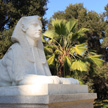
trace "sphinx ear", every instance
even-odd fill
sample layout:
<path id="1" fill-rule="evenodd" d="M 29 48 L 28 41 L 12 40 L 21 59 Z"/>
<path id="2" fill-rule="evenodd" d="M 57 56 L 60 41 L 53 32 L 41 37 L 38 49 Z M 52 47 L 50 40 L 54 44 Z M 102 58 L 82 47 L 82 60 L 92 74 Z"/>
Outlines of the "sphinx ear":
<path id="1" fill-rule="evenodd" d="M 22 24 L 21 27 L 22 31 L 25 32 L 26 32 L 26 29 L 24 24 Z"/>
<path id="2" fill-rule="evenodd" d="M 26 18 L 24 16 L 22 19 L 21 28 L 23 32 L 26 32 Z"/>

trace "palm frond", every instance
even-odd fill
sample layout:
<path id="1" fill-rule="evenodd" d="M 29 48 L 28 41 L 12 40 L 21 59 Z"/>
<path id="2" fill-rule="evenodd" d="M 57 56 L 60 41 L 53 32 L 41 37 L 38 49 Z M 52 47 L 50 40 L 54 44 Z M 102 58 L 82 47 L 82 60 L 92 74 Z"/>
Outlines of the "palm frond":
<path id="1" fill-rule="evenodd" d="M 61 54 L 59 55 L 63 54 L 63 52 L 57 49 L 56 49 L 54 53 L 57 54 Z"/>
<path id="2" fill-rule="evenodd" d="M 46 41 L 43 36 L 43 33 L 41 36 L 42 42 L 46 42 Z"/>
<path id="3" fill-rule="evenodd" d="M 47 45 L 45 48 L 44 46 L 44 51 L 52 54 L 53 52 L 52 48 L 48 48 Z"/>
<path id="4" fill-rule="evenodd" d="M 88 71 L 88 65 L 84 62 L 80 60 L 76 60 L 72 63 L 71 67 L 71 71 L 72 70 L 84 71 Z"/>
<path id="5" fill-rule="evenodd" d="M 84 34 L 90 30 L 86 28 L 82 28 L 77 32 L 80 38 L 81 37 L 86 35 Z"/>
<path id="6" fill-rule="evenodd" d="M 49 44 L 49 41 L 47 46 L 44 46 L 52 49 L 57 49 L 58 46 L 54 44 Z"/>
<path id="7" fill-rule="evenodd" d="M 61 20 L 55 19 L 57 20 L 53 20 L 52 22 L 53 28 L 54 26 L 55 34 L 56 32 L 59 36 L 63 35 L 66 35 L 66 28 L 65 24 L 66 26 L 66 21 L 65 20 Z"/>
<path id="8" fill-rule="evenodd" d="M 67 56 L 65 56 L 65 58 L 69 67 L 71 66 L 71 59 Z"/>
<path id="9" fill-rule="evenodd" d="M 75 32 L 75 29 L 77 24 L 77 20 L 71 20 L 67 22 L 66 25 L 67 31 L 68 33 L 73 32 Z"/>
<path id="10" fill-rule="evenodd" d="M 55 37 L 57 37 L 57 34 L 52 30 L 48 30 L 50 31 L 47 31 L 43 34 L 44 36 L 49 38 L 52 39 Z"/>
<path id="11" fill-rule="evenodd" d="M 87 49 L 86 44 L 84 42 L 83 44 L 75 45 L 73 48 L 75 52 L 76 53 L 80 55 L 83 55 Z"/>
<path id="12" fill-rule="evenodd" d="M 103 64 L 103 60 L 99 58 L 103 56 L 101 55 L 96 55 L 98 54 L 95 55 L 91 55 L 87 58 L 89 59 L 95 64 L 98 66 L 104 65 Z"/>
<path id="13" fill-rule="evenodd" d="M 55 56 L 55 54 L 53 54 L 47 61 L 48 64 L 51 65 L 53 64 Z"/>

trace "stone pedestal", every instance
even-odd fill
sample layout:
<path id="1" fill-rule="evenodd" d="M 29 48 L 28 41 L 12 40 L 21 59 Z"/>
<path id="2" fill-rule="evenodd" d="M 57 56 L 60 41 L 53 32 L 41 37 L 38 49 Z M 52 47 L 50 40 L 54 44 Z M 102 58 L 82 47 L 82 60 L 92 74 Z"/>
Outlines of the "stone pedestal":
<path id="1" fill-rule="evenodd" d="M 17 87 L 9 87 L 9 90 L 8 87 L 1 87 L 0 90 L 0 108 L 93 108 L 93 102 L 96 97 L 97 97 L 95 93 L 88 93 L 88 87 L 85 85 L 68 85 L 50 84 L 48 85 L 43 85 L 43 87 L 47 87 L 45 89 L 46 91 L 43 90 L 43 92 L 42 92 L 42 88 L 40 88 L 40 92 L 36 90 L 36 92 L 34 89 L 34 93 L 32 90 L 30 91 L 30 86 L 20 86 L 19 85 L 20 91 L 21 92 L 15 91 L 19 88 Z M 28 94 L 24 95 L 24 92 L 29 93 Z M 29 88 L 28 90 L 27 87 Z M 5 89 L 4 91 L 2 90 Z M 13 96 L 12 94 L 13 91 Z M 26 87 L 26 89 L 24 88 Z M 10 91 L 10 95 L 9 93 Z M 15 95 L 16 93 L 16 97 Z M 38 93 L 40 94 L 37 94 Z"/>

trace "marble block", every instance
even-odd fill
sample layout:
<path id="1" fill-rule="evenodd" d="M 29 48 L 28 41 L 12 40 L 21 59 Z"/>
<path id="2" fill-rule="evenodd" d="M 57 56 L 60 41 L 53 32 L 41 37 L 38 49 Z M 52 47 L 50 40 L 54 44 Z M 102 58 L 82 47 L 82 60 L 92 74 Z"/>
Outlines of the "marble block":
<path id="1" fill-rule="evenodd" d="M 14 86 L 4 87 L 0 87 L 0 96 L 21 96 L 19 95 L 24 96 L 32 96 L 43 95 L 47 95 L 62 94 L 66 94 L 81 93 L 88 93 L 88 87 L 87 85 L 83 85 L 67 84 L 44 84 L 40 85 L 41 84 L 34 86 L 35 85 L 30 85 Z"/>
<path id="2" fill-rule="evenodd" d="M 0 96 L 0 108 L 93 108 L 93 101 L 96 97 L 96 94 L 94 93 L 76 93 L 74 94 L 65 94 L 49 95 L 33 96 Z"/>
<path id="3" fill-rule="evenodd" d="M 18 86 L 4 87 L 0 87 L 0 108 L 93 108 L 93 102 L 97 97 L 95 93 L 88 93 L 88 87 L 87 85 L 83 85 L 65 84 L 43 84 L 45 85 L 40 85 L 35 87 L 30 85 L 24 86 Z"/>

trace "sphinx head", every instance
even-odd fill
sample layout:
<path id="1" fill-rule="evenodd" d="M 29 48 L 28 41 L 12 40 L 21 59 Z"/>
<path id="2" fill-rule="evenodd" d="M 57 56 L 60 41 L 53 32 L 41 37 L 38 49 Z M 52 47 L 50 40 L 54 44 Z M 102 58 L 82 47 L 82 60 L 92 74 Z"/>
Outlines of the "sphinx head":
<path id="1" fill-rule="evenodd" d="M 23 44 L 22 40 L 26 40 L 23 38 L 27 38 L 26 37 L 32 40 L 36 41 L 40 40 L 41 36 L 42 28 L 42 24 L 40 20 L 40 17 L 38 16 L 28 16 L 26 17 L 22 17 L 18 22 L 15 28 L 11 39 L 12 39 L 13 42 L 19 42 L 21 44 L 22 43 Z"/>
<path id="2" fill-rule="evenodd" d="M 40 19 L 40 17 L 36 16 L 30 16 L 28 17 L 24 17 L 22 23 L 21 27 L 22 25 L 22 30 L 26 35 L 29 39 L 31 39 L 35 41 L 39 40 L 41 38 L 42 26 Z"/>

